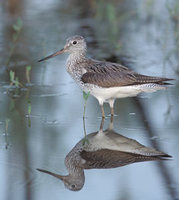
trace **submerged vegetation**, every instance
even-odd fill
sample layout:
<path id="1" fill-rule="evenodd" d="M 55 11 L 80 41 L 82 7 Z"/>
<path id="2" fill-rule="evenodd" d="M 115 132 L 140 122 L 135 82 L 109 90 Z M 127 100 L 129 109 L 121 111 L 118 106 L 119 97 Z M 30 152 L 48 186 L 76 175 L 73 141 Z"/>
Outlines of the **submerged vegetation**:
<path id="1" fill-rule="evenodd" d="M 18 88 L 20 87 L 24 87 L 22 83 L 19 82 L 19 80 L 17 76 L 15 76 L 15 72 L 11 70 L 10 70 L 9 74 L 10 80 L 10 84 L 11 86 L 14 85 Z"/>
<path id="2" fill-rule="evenodd" d="M 21 30 L 22 32 L 23 23 L 21 19 L 22 18 L 18 18 L 15 24 L 12 25 L 12 28 L 14 32 L 12 36 L 12 41 L 11 46 L 10 48 L 8 57 L 5 63 L 5 65 L 8 69 L 9 65 L 9 64 L 11 60 L 13 54 L 14 54 L 16 46 L 16 44 L 20 36 Z"/>
<path id="3" fill-rule="evenodd" d="M 16 49 L 17 43 L 20 37 L 20 35 L 22 31 L 23 26 L 23 22 L 21 18 L 18 18 L 15 24 L 12 25 L 13 32 L 10 47 L 9 53 L 7 58 L 5 64 L 7 71 L 9 74 L 10 87 L 7 87 L 7 94 L 11 97 L 13 101 L 15 97 L 16 98 L 20 96 L 19 95 L 22 88 L 24 92 L 25 90 L 26 92 L 27 111 L 28 125 L 30 128 L 31 124 L 30 116 L 31 112 L 31 103 L 29 94 L 29 92 L 30 94 L 28 85 L 31 83 L 30 76 L 32 68 L 32 66 L 30 65 L 26 65 L 25 68 L 25 75 L 27 83 L 23 84 L 25 83 L 20 82 L 19 78 L 16 74 L 15 70 L 13 70 L 13 68 L 9 66 L 10 62 L 13 62 L 13 56 L 16 51 Z M 9 117 L 6 121 L 6 128 L 4 129 L 8 129 L 8 125 L 10 121 L 10 119 Z M 15 109 L 15 105 L 13 102 L 13 109 Z M 12 107 L 11 108 L 12 110 Z"/>
<path id="4" fill-rule="evenodd" d="M 27 83 L 31 84 L 29 83 L 31 83 L 30 78 L 30 73 L 32 69 L 32 67 L 33 66 L 30 65 L 26 66 L 26 77 Z"/>

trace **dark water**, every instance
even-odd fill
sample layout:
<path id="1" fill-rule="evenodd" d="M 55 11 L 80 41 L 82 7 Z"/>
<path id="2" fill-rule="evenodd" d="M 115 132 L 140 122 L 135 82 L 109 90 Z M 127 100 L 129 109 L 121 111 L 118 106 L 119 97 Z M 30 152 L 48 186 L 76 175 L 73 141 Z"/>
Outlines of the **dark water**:
<path id="1" fill-rule="evenodd" d="M 43 1 L 39 0 L 19 1 L 0 1 L 0 3 L 0 85 L 0 200 L 19 199 L 102 199 L 106 200 L 117 199 L 152 199 L 156 200 L 179 199 L 179 173 L 178 169 L 179 161 L 179 114 L 178 110 L 179 100 L 179 84 L 178 80 L 179 64 L 178 60 L 179 46 L 179 4 L 177 0 L 169 1 L 155 1 L 151 0 L 143 1 L 89 1 L 71 0 L 65 1 L 53 0 Z M 82 93 L 64 69 L 66 55 L 62 55 L 43 63 L 37 64 L 37 60 L 63 47 L 66 37 L 76 34 L 83 35 L 88 41 L 88 53 L 91 57 L 125 63 L 138 72 L 151 75 L 171 77 L 176 79 L 167 91 L 161 91 L 151 94 L 145 94 L 137 98 L 127 98 L 116 101 L 115 108 L 114 127 L 115 131 L 127 137 L 132 138 L 145 145 L 167 153 L 174 158 L 169 161 L 136 163 L 119 168 L 107 170 L 85 170 L 86 179 L 84 187 L 78 192 L 73 192 L 66 189 L 61 181 L 35 170 L 41 168 L 63 174 L 67 174 L 64 162 L 65 156 L 84 135 L 83 126 L 83 108 L 84 102 Z M 91 96 L 87 102 L 86 115 L 86 132 L 90 133 L 98 131 L 101 120 L 101 114 L 98 102 Z M 106 129 L 110 120 L 108 115 L 104 125 Z M 15 84 L 23 84 L 19 90 Z M 106 105 L 105 112 L 109 114 L 109 109 Z M 15 79 L 11 77 L 15 71 Z M 15 30 L 11 29 L 16 23 Z M 17 24 L 19 17 L 21 21 Z M 28 65 L 30 70 L 28 74 Z"/>

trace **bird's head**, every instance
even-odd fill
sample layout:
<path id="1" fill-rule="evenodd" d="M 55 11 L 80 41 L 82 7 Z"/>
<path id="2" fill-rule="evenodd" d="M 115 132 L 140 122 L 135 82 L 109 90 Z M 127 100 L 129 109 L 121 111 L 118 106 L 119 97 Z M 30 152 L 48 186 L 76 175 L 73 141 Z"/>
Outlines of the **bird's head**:
<path id="1" fill-rule="evenodd" d="M 63 177 L 63 179 L 60 179 L 63 181 L 66 188 L 73 191 L 77 191 L 81 190 L 84 184 L 84 180 L 81 179 L 81 177 L 71 177 L 70 175 L 68 176 Z"/>
<path id="2" fill-rule="evenodd" d="M 76 35 L 74 36 L 73 36 L 67 39 L 64 48 L 40 60 L 39 61 L 39 62 L 49 59 L 58 55 L 66 52 L 71 53 L 80 54 L 78 55 L 83 54 L 87 51 L 86 50 L 87 46 L 85 40 L 82 36 Z"/>
<path id="3" fill-rule="evenodd" d="M 36 169 L 39 171 L 53 176 L 61 180 L 61 182 L 62 180 L 66 188 L 73 191 L 77 191 L 81 190 L 84 184 L 84 175 L 83 172 L 81 176 L 71 176 L 73 175 L 62 176 L 58 174 L 56 174 L 52 172 L 46 170 L 40 169 Z"/>
<path id="4" fill-rule="evenodd" d="M 76 35 L 77 36 L 73 36 L 67 39 L 66 42 L 66 43 L 64 47 L 65 52 L 74 53 L 78 53 L 85 52 L 87 47 L 86 44 L 85 40 L 82 36 Z"/>

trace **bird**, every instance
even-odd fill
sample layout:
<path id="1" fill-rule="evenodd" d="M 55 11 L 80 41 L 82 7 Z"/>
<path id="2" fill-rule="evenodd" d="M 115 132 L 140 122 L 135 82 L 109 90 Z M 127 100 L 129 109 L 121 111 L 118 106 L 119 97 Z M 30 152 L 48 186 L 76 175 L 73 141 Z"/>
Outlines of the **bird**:
<path id="1" fill-rule="evenodd" d="M 93 96 L 97 99 L 101 108 L 102 116 L 105 119 L 105 114 L 103 105 L 105 102 L 109 103 L 111 115 L 114 115 L 114 103 L 117 98 L 121 98 L 137 96 L 139 93 L 146 92 L 154 92 L 158 90 L 165 89 L 167 84 L 170 84 L 165 81 L 170 81 L 174 79 L 169 78 L 150 76 L 143 75 L 135 72 L 127 67 L 120 64 L 111 62 L 94 60 L 86 56 L 87 50 L 87 44 L 84 38 L 78 34 L 67 39 L 64 48 L 38 61 L 41 62 L 56 56 L 63 53 L 69 53 L 66 64 L 66 69 L 67 71 L 84 92 L 88 93 Z"/>
<path id="2" fill-rule="evenodd" d="M 113 130 L 113 120 L 111 120 L 109 127 L 103 131 L 104 118 L 103 117 L 99 131 L 88 134 L 85 138 L 80 140 L 68 154 L 65 158 L 65 164 L 69 174 L 65 176 L 60 175 L 56 173 L 42 169 L 36 169 L 39 171 L 53 176 L 61 180 L 64 184 L 67 189 L 74 191 L 78 191 L 82 189 L 84 185 L 85 181 L 85 176 L 84 169 L 104 169 L 115 168 L 134 163 L 138 162 L 160 160 L 166 160 L 172 157 L 167 154 L 150 147 L 146 147 L 135 140 L 124 136 L 120 134 Z M 84 139 L 88 142 L 84 143 Z"/>

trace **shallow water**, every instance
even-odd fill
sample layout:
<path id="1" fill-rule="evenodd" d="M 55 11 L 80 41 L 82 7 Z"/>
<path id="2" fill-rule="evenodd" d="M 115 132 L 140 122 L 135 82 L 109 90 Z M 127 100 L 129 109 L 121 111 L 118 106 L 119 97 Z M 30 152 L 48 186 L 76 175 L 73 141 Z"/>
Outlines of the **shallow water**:
<path id="1" fill-rule="evenodd" d="M 179 173 L 178 169 L 179 159 L 179 116 L 178 107 L 179 103 L 178 58 L 179 47 L 178 32 L 179 22 L 178 15 L 179 5 L 177 0 L 167 1 L 124 1 L 84 1 L 76 0 L 60 1 L 56 0 L 50 1 L 33 0 L 29 1 L 18 0 L 16 4 L 10 1 L 0 3 L 0 19 L 0 44 L 1 64 L 0 73 L 0 199 L 19 199 L 93 199 L 150 199 L 179 199 Z M 78 192 L 73 192 L 66 189 L 61 181 L 50 176 L 36 171 L 36 168 L 46 169 L 64 175 L 68 173 L 64 164 L 65 157 L 78 141 L 84 137 L 83 122 L 83 108 L 84 102 L 82 92 L 67 73 L 64 67 L 67 55 L 62 55 L 43 63 L 38 63 L 37 60 L 63 47 L 66 38 L 75 34 L 81 34 L 88 40 L 88 55 L 93 58 L 125 63 L 135 70 L 141 73 L 151 75 L 171 77 L 176 79 L 168 90 L 150 94 L 144 94 L 136 98 L 128 98 L 115 101 L 115 108 L 114 127 L 115 131 L 125 136 L 136 140 L 145 146 L 153 147 L 170 155 L 174 158 L 169 161 L 159 161 L 137 163 L 114 169 L 94 169 L 85 171 L 86 178 L 84 187 Z M 87 134 L 98 131 L 100 126 L 101 118 L 100 108 L 96 99 L 90 96 L 87 103 L 85 120 Z M 15 33 L 12 29 L 12 25 L 16 23 L 19 16 L 24 23 L 16 42 L 11 39 Z M 10 83 L 10 69 L 24 86 L 19 90 Z M 107 104 L 104 111 L 108 114 L 103 127 L 107 128 L 110 120 L 109 115 L 109 108 Z M 30 65 L 32 69 L 27 76 L 26 65 Z"/>

